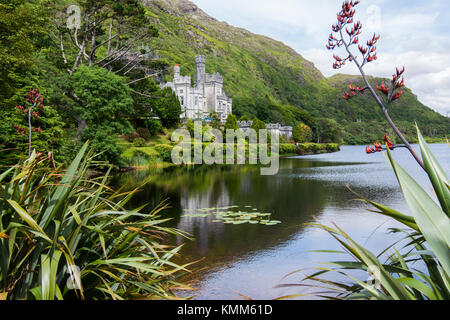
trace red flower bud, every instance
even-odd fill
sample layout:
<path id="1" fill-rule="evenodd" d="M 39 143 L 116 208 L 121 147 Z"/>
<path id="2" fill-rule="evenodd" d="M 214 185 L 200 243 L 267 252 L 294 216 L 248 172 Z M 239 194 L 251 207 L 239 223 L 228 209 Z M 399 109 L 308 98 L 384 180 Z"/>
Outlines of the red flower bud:
<path id="1" fill-rule="evenodd" d="M 394 101 L 398 99 L 403 95 L 403 91 L 399 90 L 392 98 L 392 101 Z"/>

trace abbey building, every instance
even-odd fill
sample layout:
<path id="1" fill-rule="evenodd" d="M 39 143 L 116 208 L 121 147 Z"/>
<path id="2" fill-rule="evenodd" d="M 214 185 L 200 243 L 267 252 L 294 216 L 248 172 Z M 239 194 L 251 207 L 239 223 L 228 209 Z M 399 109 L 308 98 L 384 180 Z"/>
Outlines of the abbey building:
<path id="1" fill-rule="evenodd" d="M 206 62 L 204 56 L 196 56 L 195 60 L 196 64 L 196 76 L 193 88 L 191 84 L 191 76 L 181 76 L 179 64 L 174 66 L 174 77 L 173 81 L 162 85 L 163 88 L 170 87 L 176 94 L 180 101 L 182 112 L 181 117 L 184 119 L 204 119 L 209 117 L 211 113 L 216 112 L 223 123 L 225 122 L 229 114 L 232 114 L 232 99 L 227 96 L 223 89 L 223 78 L 219 73 L 211 74 L 206 74 L 205 69 Z"/>
<path id="2" fill-rule="evenodd" d="M 176 94 L 180 102 L 182 110 L 181 119 L 205 120 L 209 118 L 211 113 L 215 112 L 224 124 L 229 114 L 232 114 L 232 99 L 227 96 L 223 89 L 223 78 L 219 73 L 211 74 L 206 74 L 205 69 L 206 62 L 204 56 L 196 56 L 195 60 L 196 64 L 196 74 L 193 88 L 191 82 L 191 77 L 180 75 L 180 65 L 175 65 L 173 82 L 161 84 L 161 88 L 171 88 Z M 278 136 L 285 136 L 290 140 L 292 137 L 293 127 L 284 127 L 278 124 L 267 124 L 267 131 Z M 237 123 L 244 132 L 248 132 L 252 124 L 252 121 L 241 121 Z"/>

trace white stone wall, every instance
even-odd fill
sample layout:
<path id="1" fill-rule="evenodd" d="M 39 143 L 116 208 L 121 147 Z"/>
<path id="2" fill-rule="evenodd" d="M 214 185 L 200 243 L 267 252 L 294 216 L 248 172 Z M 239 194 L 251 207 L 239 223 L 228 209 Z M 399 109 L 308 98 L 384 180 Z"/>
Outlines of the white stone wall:
<path id="1" fill-rule="evenodd" d="M 223 89 L 223 78 L 219 73 L 211 74 L 206 74 L 205 69 L 205 56 L 196 56 L 196 69 L 195 86 L 191 88 L 191 77 L 187 76 L 181 76 L 179 64 L 174 66 L 174 81 L 161 85 L 162 88 L 169 87 L 175 92 L 180 101 L 182 112 L 181 117 L 192 119 L 203 119 L 209 116 L 210 112 L 216 112 L 224 123 L 229 114 L 232 114 L 232 99 L 228 98 Z"/>
<path id="2" fill-rule="evenodd" d="M 267 129 L 270 134 L 274 134 L 279 137 L 284 135 L 287 139 L 291 139 L 293 135 L 293 127 L 289 127 L 289 126 L 284 127 L 279 124 L 266 124 Z M 253 123 L 253 121 L 238 121 L 238 125 L 240 129 L 244 131 L 247 135 Z"/>

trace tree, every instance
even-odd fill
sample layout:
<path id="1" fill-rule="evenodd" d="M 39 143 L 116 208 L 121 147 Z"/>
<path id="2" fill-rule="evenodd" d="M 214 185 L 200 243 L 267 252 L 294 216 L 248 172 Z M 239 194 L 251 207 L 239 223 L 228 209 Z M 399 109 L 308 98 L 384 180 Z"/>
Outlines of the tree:
<path id="1" fill-rule="evenodd" d="M 246 116 L 248 115 L 243 115 L 240 119 L 239 121 L 246 121 L 247 122 L 251 120 L 250 117 Z"/>
<path id="2" fill-rule="evenodd" d="M 318 139 L 317 143 L 340 143 L 343 135 L 343 132 L 341 127 L 335 119 L 318 118 L 316 124 Z"/>
<path id="3" fill-rule="evenodd" d="M 155 90 L 155 84 L 151 79 L 157 76 L 161 76 L 167 69 L 167 63 L 155 60 L 156 56 L 148 44 L 151 39 L 158 36 L 158 31 L 151 24 L 146 13 L 145 7 L 137 0 L 118 0 L 114 1 L 106 0 L 97 1 L 91 0 L 80 0 L 75 6 L 64 0 L 57 0 L 54 5 L 53 23 L 48 30 L 59 57 L 58 66 L 71 77 L 81 65 L 105 68 L 109 71 L 126 78 L 135 102 L 135 107 L 140 109 L 140 119 L 136 120 L 143 126 L 142 118 L 151 116 L 150 112 L 159 98 L 159 89 Z M 69 95 L 71 99 L 77 100 L 75 96 Z"/>
<path id="4" fill-rule="evenodd" d="M 74 74 L 71 79 L 71 84 L 74 95 L 79 103 L 73 109 L 74 117 L 78 124 L 78 136 L 83 136 L 86 131 L 94 131 L 99 127 L 103 127 L 112 134 L 121 134 L 130 132 L 132 128 L 128 120 L 133 111 L 133 100 L 130 95 L 130 90 L 123 78 L 107 71 L 106 69 L 98 67 L 90 67 L 82 65 Z"/>
<path id="5" fill-rule="evenodd" d="M 366 45 L 360 44 L 359 37 L 362 32 L 362 25 L 360 21 L 355 22 L 354 18 L 356 10 L 354 9 L 361 1 L 344 1 L 341 9 L 337 15 L 337 23 L 332 26 L 332 31 L 328 40 L 327 49 L 332 50 L 343 47 L 345 50 L 346 57 L 342 58 L 334 53 L 334 57 L 333 69 L 339 69 L 345 65 L 347 61 L 352 62 L 356 65 L 364 81 L 365 86 L 361 88 L 350 84 L 349 91 L 344 93 L 342 97 L 344 100 L 348 100 L 368 90 L 372 97 L 380 108 L 384 116 L 394 131 L 405 145 L 397 147 L 406 147 L 421 167 L 425 169 L 424 163 L 417 153 L 391 118 L 388 111 L 390 106 L 403 95 L 402 87 L 404 87 L 404 78 L 405 66 L 401 69 L 397 68 L 390 83 L 382 83 L 375 87 L 382 95 L 378 95 L 376 90 L 369 82 L 364 70 L 364 66 L 378 59 L 376 46 L 381 37 L 375 34 L 367 41 Z M 352 49 L 356 46 L 362 58 L 358 57 Z M 393 149 L 397 146 L 392 145 Z"/>
<path id="6" fill-rule="evenodd" d="M 266 124 L 262 121 L 257 118 L 255 118 L 252 123 L 251 128 L 252 129 L 256 130 L 258 132 L 260 130 L 266 130 L 267 128 Z"/>
<path id="7" fill-rule="evenodd" d="M 312 131 L 310 127 L 304 124 L 300 124 L 295 127 L 294 126 L 293 134 L 293 138 L 295 142 L 300 143 L 310 142 L 313 136 L 313 135 Z"/>
<path id="8" fill-rule="evenodd" d="M 154 110 L 157 115 L 160 119 L 163 126 L 167 128 L 177 128 L 180 124 L 181 118 L 180 118 L 182 111 L 180 102 L 178 98 L 174 92 L 169 88 L 165 88 L 167 89 L 162 90 L 162 97 L 156 104 Z"/>
<path id="9" fill-rule="evenodd" d="M 155 136 L 162 131 L 163 127 L 160 120 L 154 119 L 150 119 L 146 121 L 146 128 L 148 129 L 151 136 Z"/>
<path id="10" fill-rule="evenodd" d="M 130 94 L 130 90 L 123 77 L 121 77 L 103 68 L 82 65 L 77 70 L 70 78 L 71 90 L 78 103 L 72 108 L 73 116 L 77 124 L 77 138 L 83 141 L 91 140 L 98 151 L 103 151 L 102 158 L 114 164 L 120 165 L 120 156 L 122 149 L 117 142 L 117 135 L 130 133 L 133 129 L 128 119 L 134 114 L 133 104 L 133 100 Z"/>
<path id="11" fill-rule="evenodd" d="M 192 138 L 193 136 L 194 138 L 195 129 L 195 125 L 193 120 L 192 119 L 188 119 L 186 124 L 186 128 L 189 132 Z"/>
<path id="12" fill-rule="evenodd" d="M 225 130 L 238 130 L 239 128 L 237 119 L 235 115 L 231 114 L 229 114 L 227 118 L 224 126 Z"/>
<path id="13" fill-rule="evenodd" d="M 136 51 L 138 45 L 144 45 L 147 40 L 158 35 L 157 29 L 151 26 L 142 4 L 137 0 L 118 0 L 114 1 L 100 0 L 84 0 L 78 1 L 78 6 L 68 5 L 66 1 L 58 0 L 55 6 L 55 15 L 52 33 L 53 40 L 58 46 L 62 58 L 66 67 L 66 71 L 70 74 L 74 73 L 81 64 L 85 63 L 90 66 L 98 66 L 107 68 L 111 71 L 116 72 L 124 71 L 127 73 L 136 68 L 142 67 L 141 63 L 148 57 L 147 49 Z M 114 65 L 121 60 L 127 60 L 125 66 Z"/>
<path id="14" fill-rule="evenodd" d="M 213 119 L 211 124 L 212 128 L 220 130 L 222 127 L 222 123 L 217 113 L 218 112 L 211 112 L 210 115 L 211 118 Z"/>
<path id="15" fill-rule="evenodd" d="M 26 74 L 34 69 L 34 59 L 33 54 L 44 38 L 44 29 L 47 19 L 47 15 L 40 3 L 36 4 L 25 0 L 10 0 L 8 1 L 0 1 L 0 102 L 0 106 L 6 106 L 10 103 L 9 99 L 16 93 L 18 89 L 28 84 Z"/>

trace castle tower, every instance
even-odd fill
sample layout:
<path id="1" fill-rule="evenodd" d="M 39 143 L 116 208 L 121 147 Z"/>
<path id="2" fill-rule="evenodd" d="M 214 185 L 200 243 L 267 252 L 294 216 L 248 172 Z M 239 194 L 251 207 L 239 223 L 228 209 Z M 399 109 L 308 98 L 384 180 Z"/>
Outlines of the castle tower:
<path id="1" fill-rule="evenodd" d="M 177 64 L 175 64 L 174 69 L 174 77 L 175 79 L 180 77 L 180 66 Z"/>
<path id="2" fill-rule="evenodd" d="M 205 56 L 200 55 L 195 57 L 196 69 L 196 87 L 201 90 L 203 91 L 204 90 L 205 78 L 206 73 L 205 68 L 206 61 L 205 60 Z"/>

